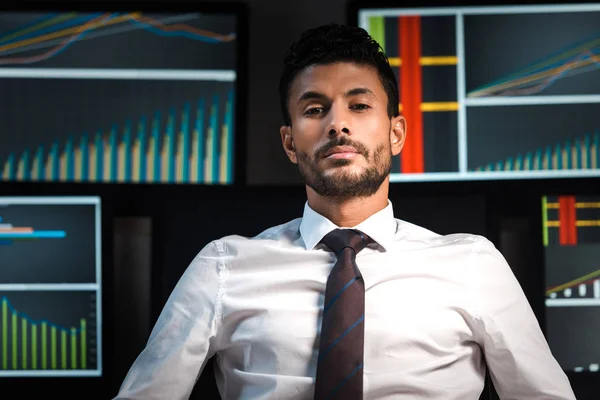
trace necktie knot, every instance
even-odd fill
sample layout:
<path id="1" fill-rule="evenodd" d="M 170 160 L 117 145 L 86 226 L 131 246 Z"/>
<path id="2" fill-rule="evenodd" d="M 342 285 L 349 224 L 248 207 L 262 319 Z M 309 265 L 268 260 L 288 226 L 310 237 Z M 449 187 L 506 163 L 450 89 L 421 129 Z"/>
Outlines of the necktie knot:
<path id="1" fill-rule="evenodd" d="M 335 253 L 338 253 L 345 248 L 352 248 L 356 254 L 363 250 L 369 243 L 372 240 L 364 233 L 354 229 L 335 229 L 327 234 L 322 240 L 321 242 Z"/>

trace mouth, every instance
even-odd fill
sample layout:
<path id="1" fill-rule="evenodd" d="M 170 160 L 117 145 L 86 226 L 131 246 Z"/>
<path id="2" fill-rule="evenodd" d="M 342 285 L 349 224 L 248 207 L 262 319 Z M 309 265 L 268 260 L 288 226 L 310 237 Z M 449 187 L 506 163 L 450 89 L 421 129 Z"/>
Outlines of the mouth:
<path id="1" fill-rule="evenodd" d="M 338 159 L 342 158 L 347 159 L 355 157 L 359 155 L 358 151 L 354 147 L 348 146 L 336 146 L 328 151 L 324 154 L 323 158 Z"/>

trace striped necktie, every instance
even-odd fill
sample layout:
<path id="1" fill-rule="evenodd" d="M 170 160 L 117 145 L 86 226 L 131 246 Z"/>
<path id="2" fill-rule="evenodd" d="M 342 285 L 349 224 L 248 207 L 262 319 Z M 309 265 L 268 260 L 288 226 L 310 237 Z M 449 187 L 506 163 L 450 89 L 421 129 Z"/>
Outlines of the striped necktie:
<path id="1" fill-rule="evenodd" d="M 314 400 L 331 400 L 335 399 L 354 400 L 363 398 L 363 364 L 364 342 L 364 283 L 356 262 L 356 254 L 365 248 L 371 239 L 360 231 L 349 229 L 336 229 L 325 236 L 321 242 L 336 254 L 337 260 L 327 280 L 316 377 Z"/>

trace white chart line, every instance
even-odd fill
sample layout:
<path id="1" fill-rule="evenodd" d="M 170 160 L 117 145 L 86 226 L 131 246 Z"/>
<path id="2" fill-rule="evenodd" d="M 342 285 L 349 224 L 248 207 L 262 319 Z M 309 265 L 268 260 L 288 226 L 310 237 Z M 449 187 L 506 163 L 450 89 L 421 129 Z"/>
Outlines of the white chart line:
<path id="1" fill-rule="evenodd" d="M 390 173 L 390 182 L 414 182 L 437 181 L 480 180 L 540 179 L 574 178 L 595 177 L 600 177 L 600 169 L 592 170 L 560 170 L 538 171 L 525 171 L 517 172 L 513 171 L 481 172 L 467 172 L 462 174 L 458 172 L 424 173 Z"/>
<path id="2" fill-rule="evenodd" d="M 545 303 L 547 307 L 569 307 L 592 306 L 600 306 L 600 299 L 584 298 L 586 299 L 546 299 Z"/>
<path id="3" fill-rule="evenodd" d="M 96 377 L 102 375 L 102 370 L 100 368 L 93 370 L 80 370 L 66 371 L 54 370 L 38 371 L 24 370 L 4 371 L 0 371 L 0 377 Z"/>
<path id="4" fill-rule="evenodd" d="M 84 68 L 0 68 L 0 78 L 24 78 L 47 79 L 98 79 L 121 80 L 171 80 L 178 81 L 182 80 L 191 81 L 213 81 L 232 82 L 236 80 L 236 71 L 232 70 L 179 70 L 157 69 L 106 69 Z"/>
<path id="5" fill-rule="evenodd" d="M 456 69 L 457 77 L 457 98 L 459 106 L 457 118 L 458 120 L 458 167 L 461 174 L 466 173 L 468 169 L 467 122 L 465 99 L 466 95 L 465 49 L 464 46 L 464 24 L 463 15 L 459 13 L 455 17 L 456 31 L 456 53 L 458 61 Z"/>
<path id="6" fill-rule="evenodd" d="M 49 284 L 0 284 L 0 291 L 99 291 L 101 285 L 94 283 L 71 284 L 67 283 Z M 101 301 L 98 298 L 97 301 Z"/>
<path id="7" fill-rule="evenodd" d="M 49 204 L 70 205 L 96 205 L 100 204 L 100 198 L 92 196 L 88 197 L 84 196 L 47 197 L 41 196 L 33 196 L 31 197 L 0 197 L 0 206 L 19 205 L 45 205 Z"/>
<path id="8" fill-rule="evenodd" d="M 420 8 L 385 8 L 361 10 L 359 15 L 364 17 L 377 16 L 392 17 L 408 15 L 435 16 L 450 16 L 459 13 L 466 15 L 486 15 L 509 14 L 526 14 L 549 13 L 589 12 L 600 11 L 600 3 L 598 4 L 551 5 L 537 6 L 505 6 L 461 7 Z"/>
<path id="9" fill-rule="evenodd" d="M 575 104 L 600 103 L 600 95 L 553 95 L 551 96 L 517 96 L 495 97 L 467 98 L 464 101 L 466 106 L 502 106 L 525 105 L 537 105 L 560 104 Z"/>

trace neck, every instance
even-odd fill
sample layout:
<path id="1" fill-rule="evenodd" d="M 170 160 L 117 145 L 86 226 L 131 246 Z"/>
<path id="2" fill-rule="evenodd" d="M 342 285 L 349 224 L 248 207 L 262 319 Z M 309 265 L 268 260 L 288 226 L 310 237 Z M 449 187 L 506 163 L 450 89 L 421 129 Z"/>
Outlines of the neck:
<path id="1" fill-rule="evenodd" d="M 374 214 L 382 210 L 388 205 L 389 183 L 389 176 L 382 184 L 376 193 L 368 197 L 350 198 L 345 198 L 325 197 L 318 194 L 310 187 L 306 186 L 308 203 L 312 209 L 332 222 L 339 227 L 353 227 L 364 221 Z"/>

